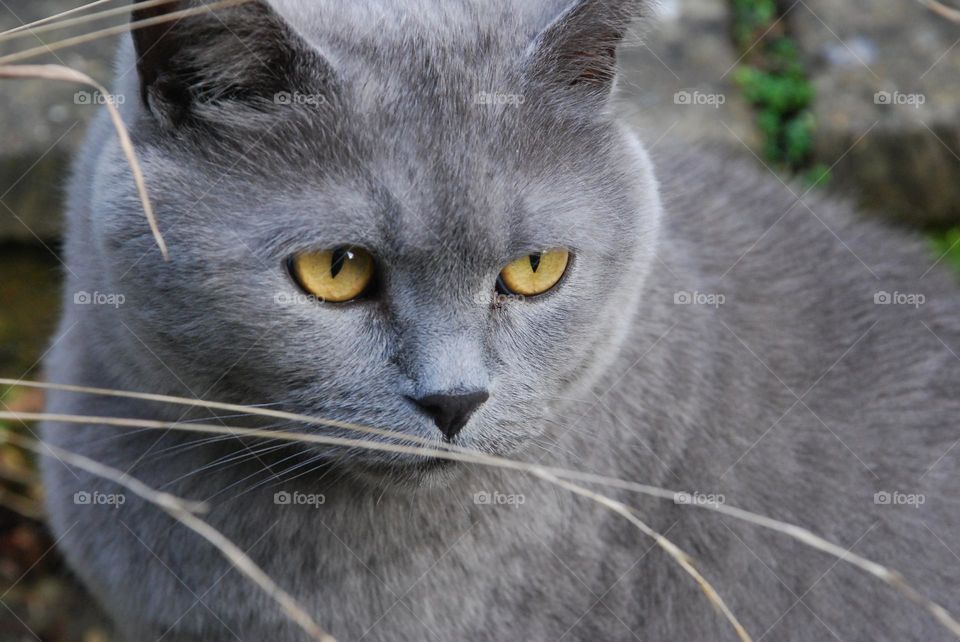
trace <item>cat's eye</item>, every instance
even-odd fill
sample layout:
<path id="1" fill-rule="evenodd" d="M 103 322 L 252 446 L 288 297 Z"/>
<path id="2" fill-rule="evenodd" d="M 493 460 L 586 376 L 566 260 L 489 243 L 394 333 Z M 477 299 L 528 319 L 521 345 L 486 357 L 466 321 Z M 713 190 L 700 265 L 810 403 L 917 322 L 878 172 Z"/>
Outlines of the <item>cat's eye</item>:
<path id="1" fill-rule="evenodd" d="M 498 287 L 506 293 L 525 296 L 534 296 L 545 293 L 555 287 L 565 273 L 571 256 L 568 250 L 558 248 L 545 251 L 541 253 L 527 255 L 510 263 L 499 272 Z"/>
<path id="2" fill-rule="evenodd" d="M 375 270 L 375 262 L 371 254 L 362 248 L 350 247 L 341 247 L 331 250 L 300 253 L 290 257 L 289 264 L 291 273 L 300 286 L 307 292 L 326 302 L 346 302 L 357 298 L 366 293 L 374 280 Z"/>

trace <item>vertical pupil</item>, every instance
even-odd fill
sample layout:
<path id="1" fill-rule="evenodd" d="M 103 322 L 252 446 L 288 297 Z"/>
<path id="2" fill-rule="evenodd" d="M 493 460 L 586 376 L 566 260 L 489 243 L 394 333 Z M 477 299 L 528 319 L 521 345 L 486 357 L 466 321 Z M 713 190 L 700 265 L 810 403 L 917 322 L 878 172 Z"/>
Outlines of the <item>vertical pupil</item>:
<path id="1" fill-rule="evenodd" d="M 531 266 L 533 272 L 536 273 L 539 267 L 541 260 L 542 254 L 531 254 L 529 258 Z"/>
<path id="2" fill-rule="evenodd" d="M 352 253 L 348 250 L 344 248 L 339 248 L 332 251 L 331 270 L 331 277 L 336 278 L 343 268 L 346 261 L 352 258 Z"/>

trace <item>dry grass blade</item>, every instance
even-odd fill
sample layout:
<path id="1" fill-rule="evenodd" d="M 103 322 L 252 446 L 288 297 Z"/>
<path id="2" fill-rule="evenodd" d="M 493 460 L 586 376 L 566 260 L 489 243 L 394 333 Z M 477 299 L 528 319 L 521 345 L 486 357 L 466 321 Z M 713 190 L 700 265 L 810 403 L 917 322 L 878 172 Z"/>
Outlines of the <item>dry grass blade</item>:
<path id="1" fill-rule="evenodd" d="M 54 456 L 66 463 L 113 482 L 162 509 L 173 518 L 205 539 L 221 552 L 228 561 L 256 584 L 279 605 L 281 609 L 316 642 L 336 642 L 333 637 L 325 633 L 300 604 L 290 594 L 285 591 L 238 547 L 221 533 L 195 515 L 206 508 L 203 504 L 187 500 L 153 489 L 128 474 L 95 461 L 82 455 L 12 433 L 7 433 L 2 438 L 20 447 L 41 455 Z"/>
<path id="2" fill-rule="evenodd" d="M 5 31 L 0 33 L 0 41 L 5 40 L 7 36 L 34 29 L 38 27 L 76 13 L 113 1 L 114 0 L 95 0 L 95 1 L 28 23 L 22 25 Z"/>
<path id="3" fill-rule="evenodd" d="M 79 454 L 67 452 L 57 447 L 8 431 L 0 435 L 0 443 L 6 442 L 42 455 L 59 457 L 65 462 L 98 476 L 109 480 L 125 488 L 140 497 L 165 509 L 179 512 L 198 513 L 206 512 L 207 508 L 205 504 L 182 499 L 175 496 L 152 489 L 138 480 L 122 472 Z"/>
<path id="4" fill-rule="evenodd" d="M 243 413 L 277 419 L 300 422 L 310 425 L 327 426 L 362 433 L 402 439 L 405 441 L 434 446 L 436 442 L 423 438 L 387 430 L 346 422 L 313 417 L 299 414 L 259 407 L 150 393 L 144 393 L 91 387 L 28 381 L 0 378 L 0 385 L 46 390 L 59 390 L 76 393 L 134 399 L 179 405 L 188 407 L 221 410 L 237 413 Z M 444 444 L 443 449 L 482 455 L 482 453 L 450 444 Z"/>
<path id="5" fill-rule="evenodd" d="M 710 600 L 729 621 L 742 641 L 750 642 L 750 638 L 714 588 L 694 567 L 690 558 L 671 542 L 641 521 L 631 509 L 623 504 L 570 482 L 562 481 L 542 467 L 484 456 L 474 456 L 441 450 L 315 435 L 300 435 L 278 431 L 239 428 L 213 424 L 176 424 L 159 421 L 110 417 L 89 417 L 48 413 L 30 413 L 0 412 L 0 419 L 10 419 L 22 421 L 35 421 L 44 420 L 71 423 L 109 425 L 115 427 L 170 430 L 263 438 L 349 447 L 357 447 L 388 452 L 443 457 L 460 461 L 529 472 L 549 483 L 560 486 L 592 500 L 626 518 L 642 532 L 652 538 L 689 574 L 693 577 Z"/>
<path id="6" fill-rule="evenodd" d="M 510 460 L 453 452 L 437 448 L 429 448 L 313 434 L 302 434 L 264 429 L 244 428 L 219 424 L 187 423 L 175 423 L 164 421 L 101 416 L 90 416 L 50 413 L 16 412 L 1 411 L 0 420 L 25 421 L 47 421 L 135 428 L 159 429 L 254 438 L 271 439 L 296 443 L 309 443 L 350 448 L 355 447 L 384 452 L 420 455 L 430 457 L 440 457 L 462 462 L 493 465 L 518 470 L 526 470 L 534 466 Z"/>
<path id="7" fill-rule="evenodd" d="M 6 31 L 0 34 L 0 42 L 11 40 L 26 36 L 34 36 L 51 31 L 64 29 L 114 16 L 128 14 L 133 11 L 171 3 L 178 0 L 147 0 L 135 3 L 128 3 L 121 6 L 70 19 L 56 20 L 71 14 L 113 0 L 98 0 L 98 1 Z"/>
<path id="8" fill-rule="evenodd" d="M 239 429 L 246 436 L 283 439 L 295 441 L 354 446 L 377 450 L 418 454 L 535 473 L 545 472 L 565 479 L 601 485 L 672 501 L 678 495 L 676 491 L 611 477 L 551 467 L 536 466 L 502 458 L 493 457 L 468 449 L 450 446 L 444 450 L 408 447 L 318 436 Z M 808 529 L 726 504 L 695 503 L 686 505 L 722 514 L 785 535 L 806 545 L 852 565 L 881 580 L 932 614 L 941 624 L 955 635 L 960 636 L 960 622 L 941 606 L 925 597 L 908 584 L 900 573 L 856 554 L 817 535 Z M 324 425 L 403 439 L 416 443 L 429 443 L 425 440 L 390 431 L 261 408 L 163 395 L 39 382 L 31 382 L 0 378 L 0 385 L 44 389 L 163 402 L 186 406 L 225 410 L 296 421 L 311 425 Z M 222 426 L 210 426 L 206 432 L 217 434 L 230 434 L 230 429 L 224 430 Z M 191 428 L 152 421 L 154 425 L 186 430 Z"/>
<path id="9" fill-rule="evenodd" d="M 937 0 L 917 0 L 923 5 L 933 12 L 947 19 L 960 24 L 960 9 L 947 6 Z"/>
<path id="10" fill-rule="evenodd" d="M 692 576 L 709 600 L 733 627 L 742 642 L 752 642 L 752 639 L 712 585 L 706 580 L 693 564 L 692 558 L 663 535 L 653 529 L 639 518 L 634 510 L 622 503 L 580 486 L 560 479 L 548 473 L 532 471 L 532 474 L 563 488 L 594 501 L 621 515 L 650 537 L 687 573 Z"/>
<path id="11" fill-rule="evenodd" d="M 105 87 L 89 76 L 71 68 L 59 65 L 0 65 L 0 78 L 39 79 L 56 80 L 81 84 L 96 88 L 106 99 L 104 104 L 108 111 L 117 134 L 124 154 L 130 166 L 148 223 L 164 260 L 169 260 L 168 250 L 159 229 L 147 191 L 145 180 L 128 132 L 117 108 L 109 98 L 110 94 Z"/>
<path id="12" fill-rule="evenodd" d="M 0 505 L 29 519 L 38 521 L 42 521 L 44 516 L 42 512 L 39 508 L 36 501 L 22 495 L 15 494 L 0 488 Z"/>
<path id="13" fill-rule="evenodd" d="M 135 29 L 179 20 L 185 17 L 207 13 L 219 9 L 247 3 L 252 0 L 223 0 L 210 4 L 165 14 L 112 27 L 46 44 L 5 56 L 0 57 L 0 65 L 9 64 L 88 42 L 101 38 L 121 34 Z"/>
<path id="14" fill-rule="evenodd" d="M 652 539 L 694 579 L 711 602 L 730 623 L 743 642 L 752 639 L 712 585 L 698 571 L 689 555 L 640 519 L 634 510 L 625 504 L 566 480 L 576 479 L 672 500 L 676 493 L 669 490 L 591 474 L 532 465 L 487 455 L 459 447 L 428 448 L 333 437 L 200 424 L 174 424 L 158 421 L 36 413 L 0 412 L 0 419 L 37 420 L 100 424 L 118 427 L 167 429 L 325 444 L 435 457 L 523 471 L 595 502 L 619 514 Z M 192 502 L 153 489 L 125 473 L 78 454 L 8 432 L 0 438 L 41 455 L 54 456 L 87 472 L 110 480 L 154 504 L 215 546 L 230 562 L 275 600 L 284 612 L 315 640 L 335 642 L 290 595 L 283 590 L 233 542 L 194 514 L 206 510 L 203 504 Z M 0 57 L 0 78 L 35 78 L 87 84 L 109 97 L 109 92 L 99 83 L 80 71 L 58 65 L 12 65 L 8 64 L 132 30 L 245 3 L 252 0 L 225 0 L 100 30 Z M 960 637 L 960 624 L 947 610 L 920 594 L 897 572 L 848 551 L 800 527 L 726 505 L 692 504 L 782 533 L 814 548 L 832 555 L 879 578 L 928 611 L 946 628 Z M 155 395 L 70 386 L 43 385 L 0 379 L 0 384 L 31 386 L 128 397 L 208 408 L 239 411 L 403 439 L 408 442 L 432 444 L 429 440 L 381 429 L 246 406 Z M 66 20 L 66 16 L 112 1 L 100 0 L 0 33 L 0 43 L 27 35 L 63 29 L 153 6 L 165 5 L 175 0 L 149 0 Z M 165 260 L 170 259 L 147 193 L 145 181 L 126 128 L 116 107 L 108 99 L 105 103 L 133 174 L 150 228 Z M 960 23 L 960 11 L 935 0 L 917 0 L 941 17 Z M 2 496 L 0 502 L 12 502 L 27 516 L 36 518 L 17 497 Z"/>

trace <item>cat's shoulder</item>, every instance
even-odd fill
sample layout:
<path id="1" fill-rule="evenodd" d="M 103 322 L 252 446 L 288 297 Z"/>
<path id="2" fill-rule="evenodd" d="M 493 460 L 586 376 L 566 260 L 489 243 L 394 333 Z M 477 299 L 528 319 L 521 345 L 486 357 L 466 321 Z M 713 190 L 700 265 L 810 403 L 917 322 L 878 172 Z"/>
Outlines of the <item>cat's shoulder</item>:
<path id="1" fill-rule="evenodd" d="M 660 185 L 665 214 L 665 235 L 676 244 L 693 245 L 704 270 L 748 274 L 788 278 L 794 282 L 804 278 L 821 283 L 825 273 L 835 278 L 877 282 L 888 278 L 914 280 L 923 278 L 932 287 L 949 287 L 944 267 L 937 264 L 929 242 L 918 232 L 883 223 L 878 215 L 858 209 L 851 195 L 833 187 L 785 177 L 746 150 L 741 154 L 724 147 L 674 147 L 663 144 L 651 152 Z"/>

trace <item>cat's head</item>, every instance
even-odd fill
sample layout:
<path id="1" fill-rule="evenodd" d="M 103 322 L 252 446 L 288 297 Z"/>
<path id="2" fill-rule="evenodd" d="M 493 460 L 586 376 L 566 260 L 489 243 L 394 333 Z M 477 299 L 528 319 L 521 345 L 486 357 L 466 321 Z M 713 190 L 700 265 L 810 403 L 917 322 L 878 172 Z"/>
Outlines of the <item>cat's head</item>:
<path id="1" fill-rule="evenodd" d="M 109 140 L 97 171 L 91 206 L 101 268 L 127 299 L 120 313 L 144 370 L 159 371 L 161 360 L 193 393 L 257 403 L 283 402 L 286 409 L 505 454 L 521 448 L 550 428 L 546 417 L 611 364 L 635 308 L 653 253 L 660 218 L 656 187 L 644 153 L 611 110 L 616 51 L 641 3 L 618 0 L 339 2 L 277 0 L 270 5 L 254 2 L 137 31 L 120 67 L 137 65 L 117 86 L 137 96 L 124 105 L 171 259 L 165 263 L 153 243 L 122 158 Z M 400 455 L 339 451 L 336 456 L 372 463 L 415 461 Z M 183 2 L 140 11 L 135 19 L 186 8 Z"/>

